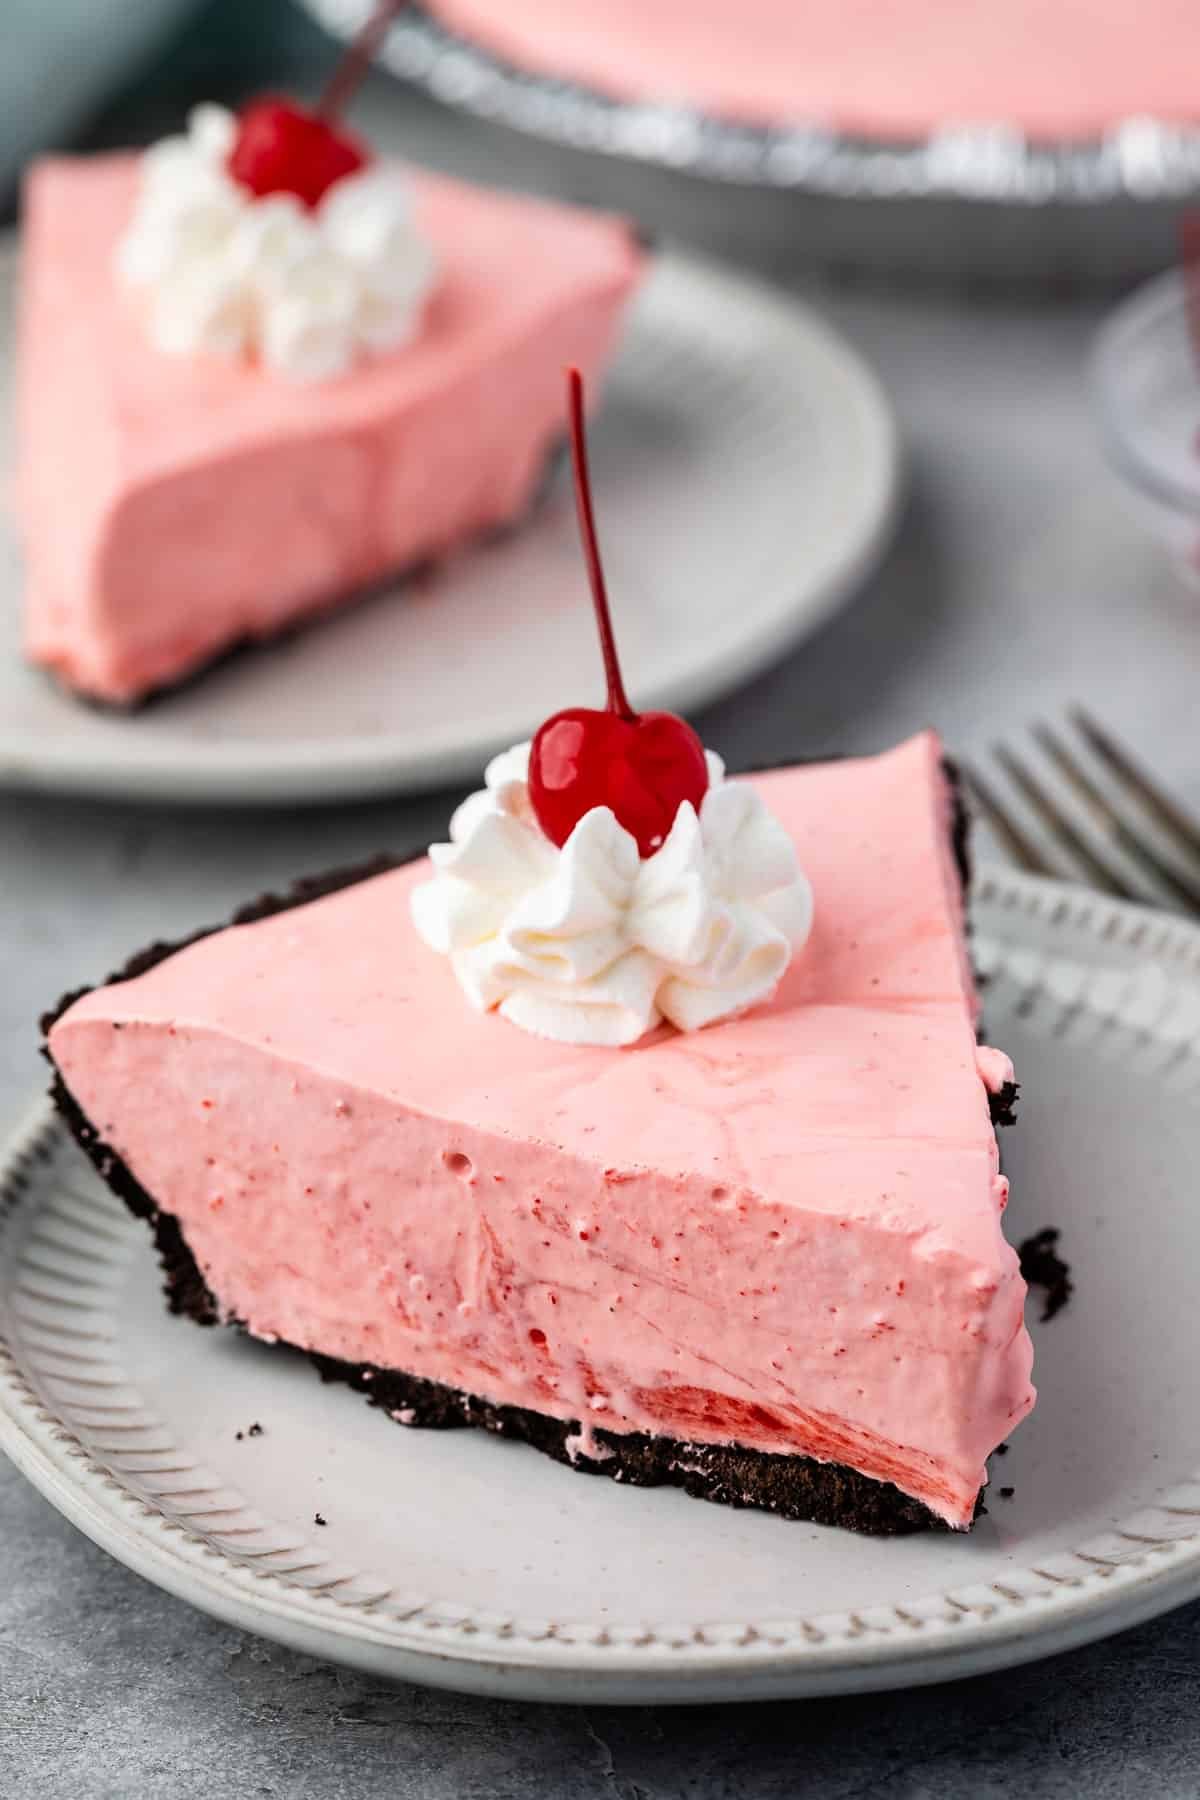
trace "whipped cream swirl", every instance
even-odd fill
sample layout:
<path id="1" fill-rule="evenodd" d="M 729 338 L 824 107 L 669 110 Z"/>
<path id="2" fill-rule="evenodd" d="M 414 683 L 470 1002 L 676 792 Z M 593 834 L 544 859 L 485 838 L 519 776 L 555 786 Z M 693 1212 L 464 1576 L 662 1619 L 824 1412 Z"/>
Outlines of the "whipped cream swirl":
<path id="1" fill-rule="evenodd" d="M 431 246 L 416 227 L 406 189 L 394 171 L 372 166 L 332 185 L 314 212 L 288 193 L 255 196 L 229 176 L 227 164 L 238 126 L 231 112 L 208 104 L 190 113 L 187 135 L 166 138 L 142 154 L 140 192 L 132 221 L 117 248 L 118 277 L 145 297 L 151 340 L 163 352 L 180 355 L 207 353 L 232 358 L 255 355 L 265 367 L 297 381 L 323 380 L 342 373 L 364 354 L 393 350 L 413 336 L 436 274 Z"/>
<path id="2" fill-rule="evenodd" d="M 486 787 L 466 800 L 450 821 L 450 842 L 430 848 L 435 877 L 412 892 L 415 928 L 430 947 L 448 956 L 470 1002 L 540 1036 L 577 1044 L 616 1046 L 631 1044 L 666 1020 L 685 1032 L 699 1029 L 768 1000 L 812 925 L 812 895 L 789 836 L 750 784 L 726 780 L 720 759 L 708 752 L 710 785 L 698 811 L 684 802 L 661 849 L 643 861 L 633 838 L 606 807 L 585 814 L 560 850 L 545 837 L 533 813 L 527 788 L 529 743 L 496 757 L 486 771 Z"/>

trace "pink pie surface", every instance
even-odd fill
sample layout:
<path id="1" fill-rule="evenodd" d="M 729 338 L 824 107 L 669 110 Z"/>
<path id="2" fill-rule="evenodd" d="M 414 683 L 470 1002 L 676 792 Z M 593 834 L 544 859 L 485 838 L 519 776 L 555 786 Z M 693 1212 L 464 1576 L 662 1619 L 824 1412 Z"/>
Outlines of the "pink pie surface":
<path id="1" fill-rule="evenodd" d="M 423 946 L 409 923 L 408 896 L 428 865 L 407 865 L 297 910 L 200 940 L 139 978 L 91 992 L 51 1032 L 51 1055 L 86 1116 L 183 1232 L 221 1306 L 259 1335 L 432 1379 L 474 1394 L 581 1423 L 581 1444 L 596 1427 L 814 1456 L 893 1482 L 956 1527 L 969 1524 L 988 1456 L 1033 1405 L 1021 1274 L 1000 1229 L 1005 1196 L 986 1091 L 1009 1072 L 1003 1057 L 977 1052 L 958 889 L 947 846 L 948 799 L 936 739 L 927 734 L 880 758 L 786 769 L 754 779 L 795 840 L 817 897 L 815 933 L 770 1005 L 691 1037 L 663 1030 L 628 1051 L 555 1045 L 469 1008 L 446 961 Z"/>
<path id="2" fill-rule="evenodd" d="M 946 0 L 674 0 L 590 0 L 589 4 L 543 0 L 426 0 L 438 20 L 524 70 L 569 79 L 620 99 L 692 104 L 716 116 L 762 125 L 807 122 L 903 140 L 962 123 L 1004 123 L 1049 140 L 1092 137 L 1127 119 L 1148 114 L 1179 123 L 1200 121 L 1200 96 L 1194 71 L 1200 61 L 1200 8 L 1189 0 Z"/>
<path id="3" fill-rule="evenodd" d="M 391 571 L 406 568 L 518 516 L 528 507 L 563 424 L 562 366 L 580 365 L 595 395 L 643 259 L 623 222 L 480 189 L 417 171 L 408 172 L 419 221 L 435 245 L 442 275 L 415 341 L 329 382 L 300 386 L 249 363 L 165 356 L 151 345 L 133 299 L 114 280 L 113 255 L 135 201 L 137 158 L 119 155 L 42 161 L 27 181 L 18 348 L 18 505 L 27 566 L 26 643 L 28 655 L 86 694 L 124 703 L 185 675 L 237 641 L 270 636 L 303 615 L 335 605 Z"/>

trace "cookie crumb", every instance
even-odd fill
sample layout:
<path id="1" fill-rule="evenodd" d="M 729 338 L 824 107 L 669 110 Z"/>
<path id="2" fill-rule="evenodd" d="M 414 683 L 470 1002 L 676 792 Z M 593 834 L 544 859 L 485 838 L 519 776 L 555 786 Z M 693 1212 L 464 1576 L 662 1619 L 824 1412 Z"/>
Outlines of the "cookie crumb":
<path id="1" fill-rule="evenodd" d="M 1050 1320 L 1066 1305 L 1073 1291 L 1069 1264 L 1058 1255 L 1056 1247 L 1060 1236 L 1059 1229 L 1047 1227 L 1021 1242 L 1018 1252 L 1021 1272 L 1028 1285 L 1041 1287 L 1046 1293 L 1041 1317 L 1043 1322 Z"/>
<path id="2" fill-rule="evenodd" d="M 259 1423 L 256 1422 L 251 1424 L 246 1435 L 251 1438 L 256 1438 L 265 1435 L 264 1427 Z"/>
<path id="3" fill-rule="evenodd" d="M 236 1441 L 244 1441 L 245 1434 L 242 1430 L 238 1430 L 235 1435 Z"/>
<path id="4" fill-rule="evenodd" d="M 1009 1446 L 1006 1442 L 998 1445 L 995 1450 L 994 1454 L 999 1455 L 1007 1455 L 1009 1450 Z"/>
<path id="5" fill-rule="evenodd" d="M 315 1525 L 323 1527 L 327 1525 L 328 1522 L 319 1512 L 314 1514 L 314 1521 Z"/>
<path id="6" fill-rule="evenodd" d="M 999 1489 L 1000 1498 L 1011 1499 L 1016 1491 L 1013 1486 L 1004 1486 Z"/>

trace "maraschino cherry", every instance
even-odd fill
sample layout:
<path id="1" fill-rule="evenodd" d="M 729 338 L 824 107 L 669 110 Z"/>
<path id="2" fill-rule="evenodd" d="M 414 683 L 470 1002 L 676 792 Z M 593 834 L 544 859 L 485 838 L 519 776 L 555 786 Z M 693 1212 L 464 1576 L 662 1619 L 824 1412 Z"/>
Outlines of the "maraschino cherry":
<path id="1" fill-rule="evenodd" d="M 608 807 L 635 840 L 644 859 L 660 848 L 685 800 L 698 809 L 709 782 L 705 753 L 697 735 L 683 719 L 665 712 L 635 713 L 625 694 L 596 534 L 585 441 L 583 383 L 578 368 L 567 371 L 570 434 L 579 524 L 601 643 L 608 690 L 606 710 L 575 708 L 557 713 L 541 726 L 532 742 L 528 788 L 536 818 L 549 840 L 562 847 L 581 818 L 595 807 Z"/>
<path id="2" fill-rule="evenodd" d="M 370 65 L 384 32 L 406 0 L 383 0 L 339 63 L 312 113 L 283 97 L 266 96 L 251 102 L 241 111 L 237 135 L 227 164 L 233 179 L 258 197 L 278 193 L 291 193 L 312 209 L 335 183 L 367 165 L 371 153 L 361 141 L 338 124 L 339 114 Z"/>

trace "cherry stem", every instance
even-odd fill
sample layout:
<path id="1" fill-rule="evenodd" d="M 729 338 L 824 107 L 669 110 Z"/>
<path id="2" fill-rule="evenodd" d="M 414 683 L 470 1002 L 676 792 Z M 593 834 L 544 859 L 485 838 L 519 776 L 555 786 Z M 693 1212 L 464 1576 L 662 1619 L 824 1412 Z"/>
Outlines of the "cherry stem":
<path id="1" fill-rule="evenodd" d="M 316 106 L 315 117 L 329 122 L 339 115 L 369 69 L 392 21 L 408 0 L 381 0 L 336 66 Z"/>
<path id="2" fill-rule="evenodd" d="M 594 514 L 585 435 L 583 379 L 577 367 L 567 369 L 569 423 L 575 493 L 580 533 L 600 638 L 607 686 L 607 710 L 616 716 L 631 722 L 638 718 L 626 695 L 618 655 L 600 554 Z"/>

